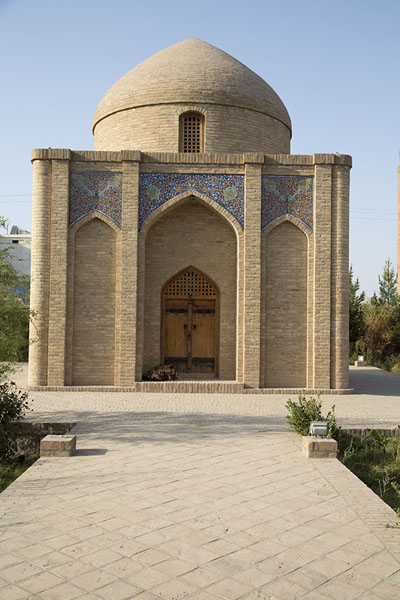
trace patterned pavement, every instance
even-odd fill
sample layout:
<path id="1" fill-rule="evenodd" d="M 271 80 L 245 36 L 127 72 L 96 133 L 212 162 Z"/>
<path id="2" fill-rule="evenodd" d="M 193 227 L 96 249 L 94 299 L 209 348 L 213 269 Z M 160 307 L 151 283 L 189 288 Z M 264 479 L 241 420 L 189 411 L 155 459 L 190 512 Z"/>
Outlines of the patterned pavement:
<path id="1" fill-rule="evenodd" d="M 288 430 L 285 418 L 286 395 L 148 394 L 77 392 L 31 392 L 34 410 L 30 420 L 77 421 L 78 455 L 70 458 L 42 458 L 0 496 L 0 600 L 38 598 L 59 600 L 78 599 L 192 600 L 319 599 L 397 599 L 400 595 L 400 528 L 396 527 L 396 514 L 336 460 L 302 458 L 299 438 Z M 335 402 L 338 421 L 344 425 L 394 426 L 400 423 L 400 378 L 372 368 L 351 370 L 355 395 L 324 398 L 327 408 Z"/>

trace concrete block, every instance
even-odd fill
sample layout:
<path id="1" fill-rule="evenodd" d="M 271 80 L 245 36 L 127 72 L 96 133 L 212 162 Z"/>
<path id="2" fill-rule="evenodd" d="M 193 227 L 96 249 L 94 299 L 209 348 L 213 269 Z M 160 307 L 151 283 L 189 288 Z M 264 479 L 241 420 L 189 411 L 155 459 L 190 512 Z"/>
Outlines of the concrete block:
<path id="1" fill-rule="evenodd" d="M 76 435 L 47 435 L 40 441 L 40 457 L 68 457 L 74 455 L 76 452 Z"/>
<path id="2" fill-rule="evenodd" d="M 337 454 L 337 442 L 330 438 L 322 438 L 307 436 L 302 436 L 302 454 L 308 458 L 336 458 Z"/>
<path id="3" fill-rule="evenodd" d="M 367 366 L 367 362 L 366 361 L 362 361 L 358 360 L 356 362 L 355 360 L 354 366 L 357 367 L 362 367 Z"/>

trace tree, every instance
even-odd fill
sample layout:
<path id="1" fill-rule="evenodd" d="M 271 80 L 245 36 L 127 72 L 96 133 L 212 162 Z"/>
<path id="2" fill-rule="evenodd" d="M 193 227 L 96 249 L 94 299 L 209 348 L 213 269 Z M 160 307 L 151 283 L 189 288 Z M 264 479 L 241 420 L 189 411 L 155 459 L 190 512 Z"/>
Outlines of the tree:
<path id="1" fill-rule="evenodd" d="M 28 393 L 19 391 L 14 383 L 5 382 L 0 385 L 0 459 L 10 459 L 15 453 L 15 430 L 12 424 L 22 419 L 28 409 Z"/>
<path id="2" fill-rule="evenodd" d="M 18 273 L 9 261 L 9 248 L 0 250 L 0 380 L 10 373 L 9 363 L 26 360 L 28 347 L 28 333 L 31 314 L 29 310 L 27 301 L 29 286 L 29 277 Z M 23 288 L 25 291 L 25 297 L 21 298 L 17 297 L 16 292 L 16 288 Z M 7 220 L 0 216 L 0 226 L 4 228 L 7 224 Z"/>
<path id="3" fill-rule="evenodd" d="M 397 306 L 399 303 L 399 296 L 397 290 L 397 276 L 394 268 L 391 262 L 390 258 L 388 258 L 385 263 L 382 276 L 378 276 L 379 285 L 379 289 L 378 304 L 388 304 L 392 306 Z"/>
<path id="4" fill-rule="evenodd" d="M 397 291 L 397 276 L 389 258 L 385 263 L 382 276 L 378 276 L 379 286 L 379 294 L 374 294 L 370 301 L 364 303 L 362 308 L 363 316 L 363 330 L 359 342 L 362 353 L 367 356 L 369 361 L 377 366 L 382 366 L 389 369 L 398 362 L 400 353 L 400 300 Z"/>
<path id="5" fill-rule="evenodd" d="M 365 292 L 358 294 L 360 287 L 358 277 L 354 282 L 353 277 L 353 269 L 350 265 L 349 276 L 349 332 L 350 354 L 354 353 L 356 342 L 359 340 L 363 333 L 364 326 L 363 315 L 363 304 L 365 300 Z"/>
<path id="6" fill-rule="evenodd" d="M 378 366 L 385 361 L 399 352 L 399 345 L 400 331 L 397 308 L 387 303 L 382 303 L 366 302 L 363 307 L 364 329 L 359 344 L 363 354 L 370 357 L 371 362 Z"/>

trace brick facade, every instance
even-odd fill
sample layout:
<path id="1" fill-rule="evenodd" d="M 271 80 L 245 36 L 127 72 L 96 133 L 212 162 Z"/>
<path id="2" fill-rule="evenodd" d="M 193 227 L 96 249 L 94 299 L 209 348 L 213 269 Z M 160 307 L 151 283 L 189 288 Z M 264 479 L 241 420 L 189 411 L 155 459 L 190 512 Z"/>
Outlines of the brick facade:
<path id="1" fill-rule="evenodd" d="M 126 94 L 120 99 L 113 86 L 100 105 L 95 119 L 95 150 L 78 152 L 64 149 L 33 149 L 33 214 L 31 306 L 36 315 L 31 331 L 29 379 L 31 388 L 67 389 L 71 386 L 122 389 L 152 390 L 152 383 L 142 383 L 143 373 L 160 362 L 162 355 L 162 288 L 168 280 L 190 265 L 207 276 L 218 289 L 217 379 L 209 383 L 192 381 L 158 385 L 157 389 L 226 391 L 275 389 L 344 390 L 348 387 L 348 216 L 350 156 L 334 154 L 289 155 L 290 120 L 282 103 L 265 82 L 223 53 L 220 67 L 226 60 L 259 97 L 252 98 L 251 90 L 228 90 L 226 97 L 238 106 L 226 104 L 216 84 L 214 104 L 209 96 L 200 102 L 183 89 L 181 104 L 171 86 L 169 104 L 162 95 L 152 105 L 146 94 L 146 76 L 136 90 L 139 98 L 129 98 L 129 79 L 120 79 Z M 186 110 L 198 110 L 205 118 L 205 153 L 192 154 L 178 153 L 179 115 Z M 143 102 L 132 111 L 129 102 Z M 208 47 L 204 50 L 206 58 L 215 52 Z M 171 77 L 179 78 L 179 68 Z"/>
<path id="2" fill-rule="evenodd" d="M 95 385 L 134 386 L 144 371 L 158 363 L 160 354 L 160 297 L 162 285 L 175 273 L 191 264 L 208 274 L 221 290 L 220 339 L 220 379 L 241 382 L 251 388 L 272 388 L 345 389 L 347 385 L 347 326 L 348 196 L 350 157 L 335 155 L 240 155 L 235 154 L 213 155 L 212 166 L 204 154 L 202 164 L 179 163 L 180 154 L 160 154 L 157 159 L 136 153 L 128 157 L 124 153 L 74 152 L 48 149 L 33 151 L 35 208 L 32 272 L 32 309 L 36 311 L 35 328 L 38 340 L 31 347 L 30 374 L 31 386 Z M 200 171 L 211 174 L 237 173 L 245 176 L 245 225 L 243 230 L 233 216 L 213 201 L 192 193 L 170 200 L 149 217 L 142 229 L 138 230 L 139 172 L 196 172 Z M 123 173 L 123 214 L 121 228 L 96 210 L 67 229 L 69 172 L 79 169 L 89 171 L 116 170 Z M 294 175 L 314 176 L 314 232 L 291 215 L 278 218 L 261 233 L 261 178 L 264 174 L 289 176 Z M 47 223 L 51 236 L 43 234 Z"/>

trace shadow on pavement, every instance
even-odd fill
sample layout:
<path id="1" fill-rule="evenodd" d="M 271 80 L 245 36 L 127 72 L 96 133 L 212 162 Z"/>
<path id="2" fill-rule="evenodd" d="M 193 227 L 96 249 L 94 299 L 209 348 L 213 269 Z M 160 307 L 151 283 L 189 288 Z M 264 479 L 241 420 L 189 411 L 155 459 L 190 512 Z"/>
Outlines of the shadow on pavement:
<path id="1" fill-rule="evenodd" d="M 374 367 L 360 367 L 356 368 L 350 369 L 349 374 L 349 381 L 350 387 L 354 389 L 354 395 L 396 396 L 400 396 L 400 376 Z"/>
<path id="2" fill-rule="evenodd" d="M 236 437 L 257 434 L 264 435 L 270 433 L 288 433 L 290 429 L 284 417 L 280 416 L 273 417 L 233 415 L 205 414 L 186 414 L 159 412 L 154 412 L 92 413 L 86 412 L 79 415 L 80 421 L 76 427 L 71 431 L 79 437 L 84 435 L 86 442 L 90 444 L 91 439 L 99 438 L 102 444 L 112 443 L 123 444 L 148 444 L 193 443 L 207 439 L 215 439 L 228 436 Z"/>

